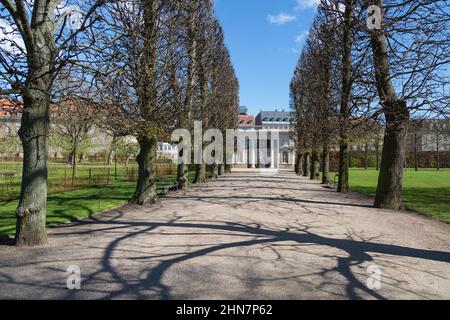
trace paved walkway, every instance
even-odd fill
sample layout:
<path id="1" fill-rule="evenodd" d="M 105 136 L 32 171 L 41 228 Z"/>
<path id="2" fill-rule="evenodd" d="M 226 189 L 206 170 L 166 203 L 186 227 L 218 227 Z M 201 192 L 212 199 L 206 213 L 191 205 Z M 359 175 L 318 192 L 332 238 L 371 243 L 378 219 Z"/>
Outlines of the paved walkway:
<path id="1" fill-rule="evenodd" d="M 274 175 L 247 171 L 241 171 L 200 186 L 194 186 L 186 193 L 173 193 L 151 208 L 126 207 L 103 214 L 91 220 L 54 229 L 49 232 L 49 243 L 47 247 L 21 250 L 7 246 L 0 246 L 0 298 L 51 299 L 55 298 L 76 299 L 346 299 L 450 299 L 450 226 L 405 212 L 392 212 L 370 208 L 372 199 L 354 194 L 343 196 L 290 172 L 281 172 Z M 75 264 L 81 268 L 82 289 L 74 291 L 66 290 L 67 267 Z M 368 269 L 381 271 L 381 290 L 372 290 L 367 287 Z"/>

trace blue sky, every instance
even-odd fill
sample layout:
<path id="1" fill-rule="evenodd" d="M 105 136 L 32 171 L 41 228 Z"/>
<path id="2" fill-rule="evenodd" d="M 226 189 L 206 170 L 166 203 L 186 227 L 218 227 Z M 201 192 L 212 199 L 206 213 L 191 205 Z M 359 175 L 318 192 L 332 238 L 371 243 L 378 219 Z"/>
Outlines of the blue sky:
<path id="1" fill-rule="evenodd" d="M 289 109 L 289 84 L 298 58 L 314 16 L 317 0 L 215 0 L 216 13 L 224 28 L 226 42 L 231 53 L 232 59 L 240 84 L 240 95 L 241 105 L 247 106 L 250 112 L 256 115 L 260 110 Z"/>

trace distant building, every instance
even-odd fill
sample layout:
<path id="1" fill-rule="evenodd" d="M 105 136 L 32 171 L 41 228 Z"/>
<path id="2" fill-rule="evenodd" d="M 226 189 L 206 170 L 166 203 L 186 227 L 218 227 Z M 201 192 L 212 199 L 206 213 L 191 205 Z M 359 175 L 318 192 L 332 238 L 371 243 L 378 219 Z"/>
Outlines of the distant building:
<path id="1" fill-rule="evenodd" d="M 22 103 L 19 101 L 13 101 L 5 99 L 0 99 L 0 138 L 10 136 L 17 136 L 21 125 L 22 111 Z M 111 148 L 111 144 L 113 139 L 112 136 L 105 131 L 97 127 L 93 126 L 89 133 L 91 146 L 86 156 L 96 158 L 105 156 Z M 49 157 L 57 159 L 59 158 L 63 158 L 60 149 L 51 145 L 49 147 Z M 56 112 L 58 110 L 58 106 L 52 104 L 52 110 Z M 22 156 L 20 147 L 18 150 L 17 154 L 11 156 Z M 58 123 L 57 122 L 53 121 L 51 125 L 53 129 Z"/>
<path id="2" fill-rule="evenodd" d="M 256 125 L 262 127 L 260 128 L 265 129 L 269 130 L 271 129 L 284 130 L 291 130 L 294 125 L 295 117 L 294 113 L 283 110 L 280 111 L 276 109 L 275 111 L 261 111 L 256 117 Z"/>
<path id="3" fill-rule="evenodd" d="M 175 161 L 178 159 L 178 147 L 174 146 L 169 143 L 159 143 L 157 149 L 157 154 L 159 159 L 161 159 Z"/>
<path id="4" fill-rule="evenodd" d="M 20 128 L 21 116 L 21 110 L 22 106 L 21 106 L 20 102 L 17 102 L 4 99 L 0 99 L 0 137 L 16 135 Z"/>
<path id="5" fill-rule="evenodd" d="M 240 107 L 240 113 L 238 119 L 238 128 L 243 129 L 250 129 L 255 127 L 255 118 L 253 115 L 249 115 L 248 113 L 248 109 L 245 107 Z"/>
<path id="6" fill-rule="evenodd" d="M 287 112 L 283 110 L 267 111 L 262 111 L 255 117 L 247 113 L 246 107 L 240 109 L 241 114 L 239 120 L 239 129 L 247 135 L 244 150 L 240 150 L 235 156 L 234 162 L 237 167 L 274 168 L 293 168 L 295 164 L 295 152 L 294 141 L 290 138 L 291 132 L 294 126 L 294 116 L 292 112 Z M 252 135 L 258 135 L 258 139 L 252 148 Z M 264 164 L 263 157 L 270 157 L 270 162 Z M 267 155 L 263 154 L 263 145 L 267 150 Z M 263 136 L 267 141 L 262 140 Z"/>
<path id="7" fill-rule="evenodd" d="M 409 129 L 407 150 L 414 151 L 417 147 L 417 151 L 422 152 L 438 151 L 450 151 L 450 119 L 425 119 L 419 120 L 412 121 Z"/>

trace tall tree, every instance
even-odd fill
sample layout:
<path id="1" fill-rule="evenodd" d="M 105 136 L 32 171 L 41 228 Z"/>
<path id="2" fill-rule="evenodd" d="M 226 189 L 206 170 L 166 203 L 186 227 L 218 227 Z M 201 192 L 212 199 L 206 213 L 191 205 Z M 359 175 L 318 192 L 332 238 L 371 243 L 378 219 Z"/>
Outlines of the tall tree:
<path id="1" fill-rule="evenodd" d="M 135 192 L 129 203 L 140 205 L 153 204 L 157 198 L 156 182 L 157 144 L 167 139 L 178 124 L 179 104 L 175 103 L 180 97 L 174 82 L 178 81 L 178 70 L 173 68 L 178 66 L 178 31 L 179 7 L 177 3 L 155 0 L 139 0 L 128 6 L 121 3 L 111 4 L 102 12 L 108 33 L 99 41 L 95 52 L 100 56 L 98 69 L 103 70 L 102 74 L 96 76 L 101 98 L 104 102 L 99 106 L 105 126 L 117 136 L 134 136 L 141 148 L 137 157 L 138 167 L 138 176 Z"/>
<path id="2" fill-rule="evenodd" d="M 376 207 L 398 210 L 402 207 L 401 196 L 406 147 L 407 134 L 411 113 L 420 114 L 421 117 L 444 114 L 449 102 L 448 90 L 444 89 L 449 87 L 448 67 L 450 62 L 450 47 L 448 1 L 426 1 L 412 0 L 408 1 L 376 0 L 369 3 L 379 8 L 374 18 L 378 19 L 379 26 L 369 29 L 370 40 L 375 71 L 375 77 L 379 99 L 385 120 L 385 132 L 382 158 L 375 203 Z"/>
<path id="3" fill-rule="evenodd" d="M 52 121 L 53 125 L 51 131 L 51 136 L 52 144 L 56 145 L 67 154 L 72 168 L 72 186 L 74 186 L 76 178 L 78 157 L 91 145 L 90 139 L 92 138 L 91 131 L 97 119 L 96 115 L 95 104 L 88 99 L 74 97 L 59 103 L 53 112 Z"/>
<path id="4" fill-rule="evenodd" d="M 19 135 L 22 142 L 24 157 L 21 189 L 19 205 L 16 211 L 17 219 L 15 240 L 18 245 L 39 245 L 46 244 L 46 207 L 47 203 L 48 147 L 50 115 L 50 103 L 52 92 L 53 82 L 62 66 L 79 58 L 79 50 L 83 46 L 77 40 L 79 34 L 87 30 L 96 19 L 94 12 L 105 1 L 69 3 L 56 0 L 37 0 L 33 1 L 17 0 L 1 0 L 0 17 L 7 25 L 5 29 L 6 37 L 0 37 L 0 80 L 6 89 L 0 90 L 0 94 L 20 95 L 24 104 Z M 80 12 L 84 12 L 75 28 L 69 28 L 70 18 L 76 7 L 77 3 Z"/>

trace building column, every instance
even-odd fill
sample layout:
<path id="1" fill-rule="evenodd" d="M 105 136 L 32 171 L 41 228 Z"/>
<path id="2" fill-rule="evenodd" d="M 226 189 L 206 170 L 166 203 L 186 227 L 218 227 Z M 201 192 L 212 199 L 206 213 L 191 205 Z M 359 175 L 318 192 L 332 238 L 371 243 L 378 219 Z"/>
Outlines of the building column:
<path id="1" fill-rule="evenodd" d="M 275 140 L 271 140 L 271 164 L 270 168 L 273 169 L 275 169 L 275 159 L 276 155 L 275 154 Z"/>
<path id="2" fill-rule="evenodd" d="M 281 141 L 277 140 L 275 146 L 275 155 L 276 157 L 275 168 L 278 169 L 280 168 L 280 164 L 282 161 L 281 156 L 282 156 L 280 151 L 280 142 Z"/>
<path id="3" fill-rule="evenodd" d="M 254 141 L 251 140 L 253 139 L 249 139 L 248 142 L 248 161 L 250 165 L 250 168 L 256 168 L 255 163 L 255 145 Z"/>
<path id="4" fill-rule="evenodd" d="M 252 145 L 252 147 L 250 153 L 251 151 L 251 168 L 256 168 L 256 147 L 253 142 Z"/>
<path id="5" fill-rule="evenodd" d="M 247 138 L 245 138 L 244 147 L 242 151 L 241 152 L 241 164 L 246 166 L 247 169 L 249 163 L 248 162 L 248 157 L 249 147 Z"/>

